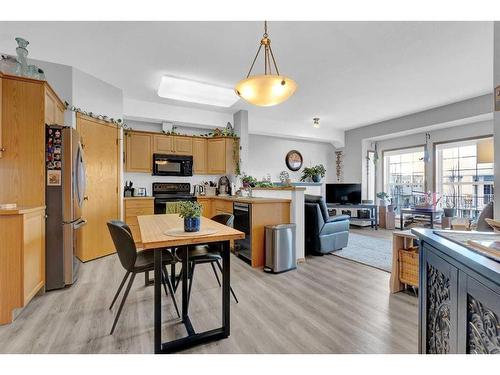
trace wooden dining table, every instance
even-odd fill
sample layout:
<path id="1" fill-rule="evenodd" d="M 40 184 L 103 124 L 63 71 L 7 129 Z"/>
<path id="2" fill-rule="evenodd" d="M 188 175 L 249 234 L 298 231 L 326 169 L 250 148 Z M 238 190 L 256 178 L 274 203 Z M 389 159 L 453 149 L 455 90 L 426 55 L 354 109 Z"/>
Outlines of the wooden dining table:
<path id="1" fill-rule="evenodd" d="M 188 272 L 182 272 L 182 313 L 181 318 L 187 332 L 187 336 L 167 342 L 162 342 L 161 327 L 161 302 L 162 294 L 160 281 L 154 283 L 154 353 L 171 353 L 186 349 L 204 343 L 229 337 L 230 333 L 230 241 L 244 238 L 244 233 L 204 217 L 201 218 L 200 232 L 188 233 L 183 231 L 183 219 L 177 214 L 166 214 L 164 215 L 145 215 L 137 217 L 144 251 L 154 251 L 154 280 L 161 280 L 162 274 L 162 249 L 176 250 L 182 260 L 183 270 L 189 270 L 189 246 L 208 244 L 220 244 L 222 263 L 222 323 L 221 327 L 202 332 L 196 332 L 192 325 L 188 310 Z M 172 277 L 175 277 L 175 272 L 172 272 Z"/>

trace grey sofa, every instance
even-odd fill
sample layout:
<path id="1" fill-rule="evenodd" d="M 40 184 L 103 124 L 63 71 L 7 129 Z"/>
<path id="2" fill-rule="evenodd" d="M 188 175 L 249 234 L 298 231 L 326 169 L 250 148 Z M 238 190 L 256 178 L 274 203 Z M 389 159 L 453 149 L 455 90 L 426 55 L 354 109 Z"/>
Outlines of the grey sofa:
<path id="1" fill-rule="evenodd" d="M 348 215 L 339 215 L 330 217 L 324 200 L 321 196 L 305 195 L 305 250 L 306 254 L 323 255 L 346 247 L 348 243 L 350 218 Z"/>

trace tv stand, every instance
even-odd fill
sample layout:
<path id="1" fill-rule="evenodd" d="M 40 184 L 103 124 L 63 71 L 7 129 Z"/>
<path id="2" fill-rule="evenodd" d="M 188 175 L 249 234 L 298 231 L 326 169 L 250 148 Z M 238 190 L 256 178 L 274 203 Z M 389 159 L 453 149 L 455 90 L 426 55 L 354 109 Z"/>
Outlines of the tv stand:
<path id="1" fill-rule="evenodd" d="M 329 203 L 331 204 L 327 204 L 328 209 L 343 209 L 341 208 L 350 209 L 354 209 L 361 210 L 363 209 L 370 210 L 370 218 L 365 218 L 351 217 L 351 221 L 370 221 L 370 228 L 377 230 L 378 228 L 378 206 L 375 204 L 333 204 Z"/>

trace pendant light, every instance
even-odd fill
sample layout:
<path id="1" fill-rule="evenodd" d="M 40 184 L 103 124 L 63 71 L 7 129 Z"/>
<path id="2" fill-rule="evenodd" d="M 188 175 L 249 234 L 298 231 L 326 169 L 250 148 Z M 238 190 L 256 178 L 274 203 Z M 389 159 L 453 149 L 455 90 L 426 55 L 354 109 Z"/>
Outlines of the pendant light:
<path id="1" fill-rule="evenodd" d="M 235 90 L 237 95 L 252 104 L 259 106 L 271 106 L 279 104 L 285 101 L 296 91 L 297 86 L 294 80 L 287 77 L 280 75 L 271 47 L 271 41 L 268 36 L 267 31 L 267 21 L 265 21 L 263 38 L 261 39 L 259 47 L 246 78 L 237 83 Z M 264 74 L 250 76 L 255 63 L 263 46 L 264 46 Z M 275 72 L 272 71 L 273 66 Z"/>

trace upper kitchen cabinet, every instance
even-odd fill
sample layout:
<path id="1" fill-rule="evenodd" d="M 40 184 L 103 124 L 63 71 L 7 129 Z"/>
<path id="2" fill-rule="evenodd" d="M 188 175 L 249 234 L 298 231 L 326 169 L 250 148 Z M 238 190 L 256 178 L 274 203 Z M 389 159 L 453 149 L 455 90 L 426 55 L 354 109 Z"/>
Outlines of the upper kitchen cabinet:
<path id="1" fill-rule="evenodd" d="M 185 136 L 174 136 L 174 152 L 175 154 L 184 155 L 193 155 L 193 137 Z"/>
<path id="2" fill-rule="evenodd" d="M 207 138 L 193 138 L 192 142 L 193 168 L 193 174 L 207 174 Z"/>
<path id="3" fill-rule="evenodd" d="M 157 138 L 149 133 L 141 132 L 129 131 L 125 133 L 126 143 L 126 151 L 125 170 L 128 172 L 147 172 L 151 173 L 152 169 L 152 149 L 153 137 Z M 156 146 L 156 139 L 155 144 Z"/>
<path id="4" fill-rule="evenodd" d="M 64 115 L 65 107 L 63 103 L 59 99 L 50 86 L 45 86 L 45 123 L 49 125 L 53 125 L 55 124 L 60 125 L 64 125 Z"/>
<path id="5" fill-rule="evenodd" d="M 45 124 L 47 118 L 53 118 L 52 124 L 56 122 L 55 112 L 50 112 L 51 105 L 47 102 L 51 101 L 60 112 L 64 114 L 64 105 L 50 87 L 47 82 L 18 76 L 4 75 L 0 74 L 1 89 L 0 132 L 0 147 L 2 151 L 0 157 L 0 188 L 0 203 L 15 203 L 21 206 L 32 205 L 41 206 L 45 205 Z M 32 188 L 37 185 L 37 189 Z"/>
<path id="6" fill-rule="evenodd" d="M 207 174 L 234 174 L 236 171 L 236 164 L 239 158 L 239 143 L 237 139 L 231 138 L 221 137 L 219 138 L 211 138 L 207 139 Z"/>
<path id="7" fill-rule="evenodd" d="M 153 140 L 154 144 L 153 151 L 154 153 L 163 154 L 170 154 L 174 153 L 174 146 L 173 137 L 171 136 L 163 135 L 159 134 L 157 135 L 153 135 Z"/>

